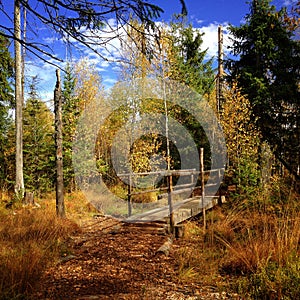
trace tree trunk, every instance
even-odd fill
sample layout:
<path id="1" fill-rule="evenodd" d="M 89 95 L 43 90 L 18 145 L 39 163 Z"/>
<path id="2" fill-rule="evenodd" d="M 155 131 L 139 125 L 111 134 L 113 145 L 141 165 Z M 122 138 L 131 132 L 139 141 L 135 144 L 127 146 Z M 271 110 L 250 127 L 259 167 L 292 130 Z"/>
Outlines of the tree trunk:
<path id="1" fill-rule="evenodd" d="M 62 106 L 61 83 L 59 70 L 56 70 L 56 75 L 57 79 L 55 88 L 54 93 L 54 101 L 55 123 L 55 134 L 56 156 L 56 210 L 57 216 L 63 218 L 65 217 L 64 196 L 63 170 L 63 166 L 62 143 Z"/>
<path id="2" fill-rule="evenodd" d="M 25 99 L 24 94 L 25 96 L 25 63 L 26 49 L 23 45 L 22 50 L 22 59 L 21 57 L 22 65 L 22 77 L 21 81 L 22 89 L 22 99 Z M 26 43 L 27 24 L 27 10 L 24 6 L 23 9 L 23 30 L 22 41 Z"/>
<path id="3" fill-rule="evenodd" d="M 16 137 L 16 161 L 15 159 L 16 167 L 15 192 L 17 197 L 23 199 L 24 193 L 23 163 L 23 109 L 22 86 L 22 70 L 21 47 L 21 23 L 20 8 L 20 4 L 19 0 L 15 0 L 14 5 L 14 30 L 15 38 L 14 42 L 15 54 L 15 100 L 16 104 L 15 115 Z"/>

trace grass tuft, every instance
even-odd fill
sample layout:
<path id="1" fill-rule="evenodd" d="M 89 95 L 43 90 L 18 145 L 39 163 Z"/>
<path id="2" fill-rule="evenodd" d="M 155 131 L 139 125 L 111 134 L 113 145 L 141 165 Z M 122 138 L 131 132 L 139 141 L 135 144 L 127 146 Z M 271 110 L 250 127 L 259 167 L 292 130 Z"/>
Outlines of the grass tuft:
<path id="1" fill-rule="evenodd" d="M 78 229 L 77 225 L 69 220 L 57 218 L 52 209 L 27 209 L 22 208 L 8 214 L 0 213 L 0 287 L 0 299 L 4 300 L 9 299 L 27 299 L 39 280 L 43 272 L 47 266 L 58 258 L 61 245 L 65 238 Z"/>
<path id="2" fill-rule="evenodd" d="M 208 227 L 204 232 L 200 221 L 186 227 L 186 233 L 185 237 L 188 244 L 185 248 L 177 251 L 178 275 L 182 281 L 190 279 L 217 287 L 221 291 L 225 290 L 239 293 L 245 299 L 300 299 L 300 218 L 299 195 L 292 191 L 287 192 L 284 188 L 279 196 L 277 186 L 275 192 L 267 191 L 271 197 L 257 193 L 257 203 L 264 203 L 254 206 L 252 198 L 248 206 L 246 201 L 239 203 L 230 203 L 222 208 L 217 208 L 207 213 L 207 221 Z M 273 196 L 278 195 L 279 199 Z"/>

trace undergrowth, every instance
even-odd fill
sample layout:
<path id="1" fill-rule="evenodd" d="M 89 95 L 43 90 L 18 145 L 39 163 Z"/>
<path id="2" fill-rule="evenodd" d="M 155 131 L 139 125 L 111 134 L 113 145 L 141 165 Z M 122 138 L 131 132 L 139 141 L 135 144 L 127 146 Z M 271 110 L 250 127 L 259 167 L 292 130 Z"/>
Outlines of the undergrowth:
<path id="1" fill-rule="evenodd" d="M 223 291 L 229 291 L 237 293 L 244 299 L 300 299 L 300 218 L 299 195 L 285 184 L 276 182 L 270 189 L 264 191 L 258 190 L 254 199 L 238 198 L 233 199 L 221 208 L 217 208 L 207 214 L 207 227 L 204 231 L 201 221 L 187 224 L 186 237 L 187 246 L 178 251 L 178 270 L 179 278 L 183 281 L 193 281 L 212 285 Z"/>

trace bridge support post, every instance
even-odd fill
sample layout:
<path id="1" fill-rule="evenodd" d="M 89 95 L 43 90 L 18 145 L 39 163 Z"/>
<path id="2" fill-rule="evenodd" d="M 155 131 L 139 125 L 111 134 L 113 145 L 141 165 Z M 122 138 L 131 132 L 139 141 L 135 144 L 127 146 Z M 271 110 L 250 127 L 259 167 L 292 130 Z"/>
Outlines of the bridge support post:
<path id="1" fill-rule="evenodd" d="M 167 177 L 168 189 L 168 197 L 169 215 L 169 219 L 170 225 L 169 223 L 170 228 L 169 229 L 171 233 L 174 233 L 174 215 L 173 211 L 172 194 L 173 189 L 172 180 L 172 176 L 171 172 L 170 172 Z"/>
<path id="2" fill-rule="evenodd" d="M 132 205 L 131 201 L 132 203 L 131 199 L 132 187 L 132 177 L 133 176 L 129 175 L 128 180 L 128 193 L 127 197 L 128 207 L 128 216 L 129 218 L 132 214 Z"/>
<path id="3" fill-rule="evenodd" d="M 205 202 L 205 198 L 204 177 L 204 150 L 202 147 L 200 150 L 200 167 L 201 185 L 201 190 L 202 208 L 203 221 L 203 225 L 204 231 L 206 228 L 206 217 Z"/>

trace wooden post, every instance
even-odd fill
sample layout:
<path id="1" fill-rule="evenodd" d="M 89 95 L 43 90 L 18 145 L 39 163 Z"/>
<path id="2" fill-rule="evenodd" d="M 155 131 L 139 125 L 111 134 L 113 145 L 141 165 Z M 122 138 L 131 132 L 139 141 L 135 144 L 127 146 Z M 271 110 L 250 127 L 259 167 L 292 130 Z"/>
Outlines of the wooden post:
<path id="1" fill-rule="evenodd" d="M 194 183 L 194 173 L 191 173 L 191 185 L 195 184 Z M 193 199 L 194 196 L 194 186 L 192 186 L 192 194 L 191 195 Z"/>
<path id="2" fill-rule="evenodd" d="M 183 238 L 185 234 L 185 228 L 184 224 L 181 224 L 174 226 L 174 232 L 175 238 Z"/>
<path id="3" fill-rule="evenodd" d="M 127 200 L 128 202 L 128 216 L 129 218 L 132 214 L 132 205 L 131 201 L 132 185 L 132 178 L 131 174 L 129 175 L 128 190 Z"/>
<path id="4" fill-rule="evenodd" d="M 220 112 L 222 104 L 221 103 L 222 83 L 222 77 L 224 72 L 223 69 L 223 35 L 222 26 L 219 26 L 218 29 L 218 70 L 216 87 L 217 89 L 216 93 L 217 99 L 217 111 Z"/>
<path id="5" fill-rule="evenodd" d="M 167 177 L 168 189 L 168 200 L 169 212 L 170 228 L 170 232 L 173 233 L 174 229 L 174 216 L 173 211 L 172 194 L 173 189 L 172 182 L 172 175 L 170 171 L 168 172 L 170 172 Z"/>
<path id="6" fill-rule="evenodd" d="M 57 216 L 63 218 L 65 217 L 64 194 L 63 171 L 63 147 L 62 143 L 63 139 L 62 134 L 62 104 L 61 85 L 60 74 L 57 68 L 56 73 L 57 80 L 54 92 L 54 102 L 55 124 L 55 135 L 56 157 L 56 210 Z"/>
<path id="7" fill-rule="evenodd" d="M 205 202 L 205 198 L 204 181 L 204 150 L 202 147 L 200 150 L 200 167 L 201 185 L 201 191 L 202 207 L 203 221 L 203 225 L 204 231 L 206 228 L 206 217 Z"/>

